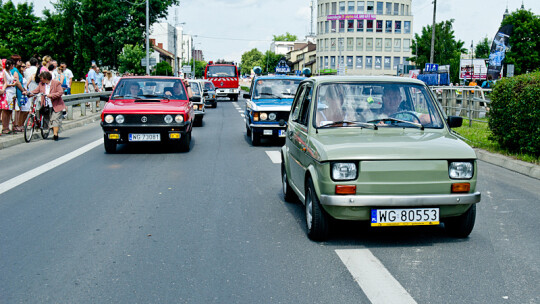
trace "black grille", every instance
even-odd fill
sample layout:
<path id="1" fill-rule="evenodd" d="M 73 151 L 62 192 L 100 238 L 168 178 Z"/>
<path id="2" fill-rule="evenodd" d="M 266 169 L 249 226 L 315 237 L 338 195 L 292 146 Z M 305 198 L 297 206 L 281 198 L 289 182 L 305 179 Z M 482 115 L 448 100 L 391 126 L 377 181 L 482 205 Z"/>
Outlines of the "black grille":
<path id="1" fill-rule="evenodd" d="M 125 119 L 125 124 L 160 124 L 164 123 L 164 118 L 167 114 L 127 114 L 129 115 L 124 115 Z M 143 122 L 143 117 L 146 117 L 146 122 Z M 171 115 L 174 119 L 175 115 Z"/>

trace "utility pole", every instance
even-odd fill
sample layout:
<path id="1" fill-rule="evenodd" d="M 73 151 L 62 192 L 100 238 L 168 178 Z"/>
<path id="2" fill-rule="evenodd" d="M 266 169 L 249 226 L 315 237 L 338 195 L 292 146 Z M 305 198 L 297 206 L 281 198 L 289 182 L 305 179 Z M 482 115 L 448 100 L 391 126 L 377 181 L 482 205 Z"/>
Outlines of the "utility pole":
<path id="1" fill-rule="evenodd" d="M 178 10 L 176 7 L 175 11 L 174 26 L 174 71 L 173 75 L 176 77 L 178 77 L 178 70 L 179 64 L 178 66 L 177 41 L 177 35 L 178 15 Z"/>
<path id="2" fill-rule="evenodd" d="M 434 5 L 433 14 L 432 36 L 431 43 L 430 62 L 430 63 L 434 63 L 434 53 L 435 35 L 436 17 L 436 12 L 437 0 L 433 0 Z"/>
<path id="3" fill-rule="evenodd" d="M 146 0 L 146 75 L 149 75 L 150 73 L 149 60 L 149 0 Z"/>

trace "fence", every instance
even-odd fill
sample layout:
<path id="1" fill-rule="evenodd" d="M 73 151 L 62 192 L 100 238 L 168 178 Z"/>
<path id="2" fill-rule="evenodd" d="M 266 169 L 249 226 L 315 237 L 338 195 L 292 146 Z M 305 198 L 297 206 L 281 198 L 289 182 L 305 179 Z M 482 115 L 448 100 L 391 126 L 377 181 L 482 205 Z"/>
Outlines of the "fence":
<path id="1" fill-rule="evenodd" d="M 469 120 L 469 127 L 472 126 L 472 121 L 483 122 L 488 122 L 484 120 L 479 120 L 479 118 L 486 116 L 489 111 L 489 106 L 490 102 L 489 95 L 491 93 L 491 89 L 484 89 L 480 87 L 456 86 L 432 86 L 431 89 L 437 99 L 445 111 L 447 115 L 457 116 L 461 116 Z"/>
<path id="2" fill-rule="evenodd" d="M 89 109 L 91 113 L 96 113 L 99 105 L 99 109 L 103 109 L 105 102 L 100 100 L 100 96 L 108 96 L 113 92 L 101 92 L 97 93 L 88 93 L 68 95 L 64 95 L 62 98 L 66 106 L 67 110 L 67 120 L 73 120 L 73 106 L 80 106 L 81 112 L 81 116 L 86 116 L 87 106 L 86 108 L 86 103 L 90 103 L 90 109 Z"/>

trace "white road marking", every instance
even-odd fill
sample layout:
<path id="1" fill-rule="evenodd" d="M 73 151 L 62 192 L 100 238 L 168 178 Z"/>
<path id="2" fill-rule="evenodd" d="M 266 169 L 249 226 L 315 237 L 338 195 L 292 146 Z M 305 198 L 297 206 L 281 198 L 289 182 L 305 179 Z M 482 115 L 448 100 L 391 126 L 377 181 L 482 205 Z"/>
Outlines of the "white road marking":
<path id="1" fill-rule="evenodd" d="M 274 164 L 280 164 L 281 162 L 281 155 L 280 151 L 265 151 L 268 156 Z"/>
<path id="2" fill-rule="evenodd" d="M 412 304 L 416 302 L 394 277 L 390 273 L 378 259 L 373 255 L 369 249 L 346 249 L 342 250 L 334 250 L 338 255 L 362 290 L 373 304 L 384 303 L 403 303 Z"/>
<path id="3" fill-rule="evenodd" d="M 7 191 L 20 185 L 27 181 L 32 179 L 46 172 L 71 160 L 81 155 L 102 144 L 103 144 L 103 137 L 82 147 L 76 150 L 47 163 L 29 171 L 4 182 L 0 184 L 0 195 Z"/>
<path id="4" fill-rule="evenodd" d="M 241 117 L 245 117 L 245 115 L 243 114 L 241 114 Z"/>

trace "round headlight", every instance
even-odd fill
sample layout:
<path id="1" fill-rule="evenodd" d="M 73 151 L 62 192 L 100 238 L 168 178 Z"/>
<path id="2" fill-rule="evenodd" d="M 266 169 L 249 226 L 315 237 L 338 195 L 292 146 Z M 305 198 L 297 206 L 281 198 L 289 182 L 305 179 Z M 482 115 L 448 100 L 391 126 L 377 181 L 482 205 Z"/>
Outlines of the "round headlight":
<path id="1" fill-rule="evenodd" d="M 261 113 L 260 115 L 260 119 L 263 120 L 267 120 L 268 116 L 267 113 Z"/>
<path id="2" fill-rule="evenodd" d="M 277 116 L 275 113 L 270 113 L 268 116 L 269 120 L 275 120 Z"/>
<path id="3" fill-rule="evenodd" d="M 171 115 L 167 115 L 164 117 L 164 121 L 167 123 L 171 123 L 173 120 L 173 119 Z"/>
<path id="4" fill-rule="evenodd" d="M 198 105 L 193 105 L 193 109 L 196 110 L 198 110 Z"/>
<path id="5" fill-rule="evenodd" d="M 114 121 L 114 117 L 111 115 L 106 115 L 104 119 L 105 122 L 110 124 L 111 123 Z"/>
<path id="6" fill-rule="evenodd" d="M 182 123 L 184 120 L 183 115 L 176 115 L 175 120 L 177 123 Z"/>
<path id="7" fill-rule="evenodd" d="M 117 115 L 115 119 L 117 123 L 121 124 L 124 123 L 125 119 L 123 115 Z"/>

